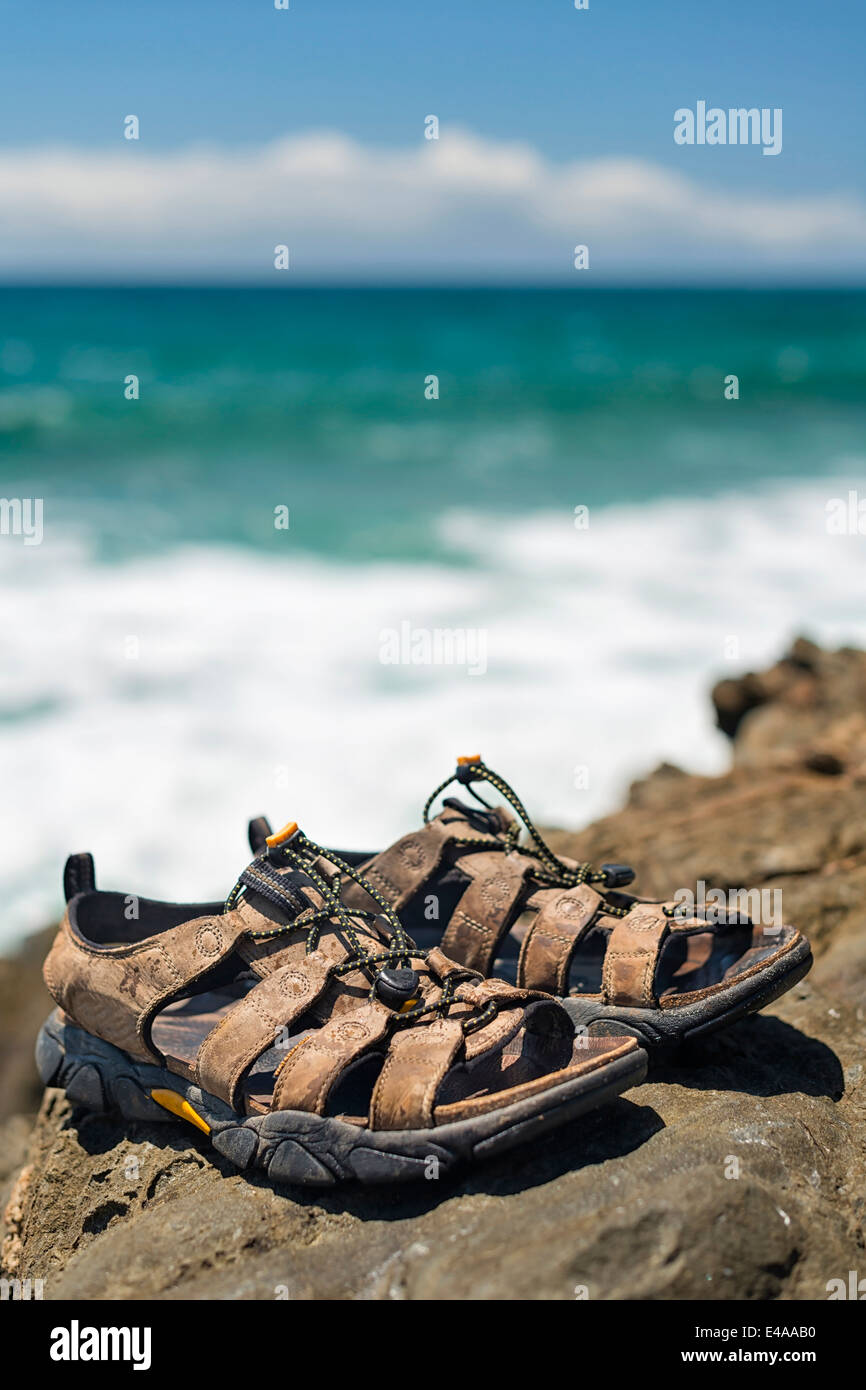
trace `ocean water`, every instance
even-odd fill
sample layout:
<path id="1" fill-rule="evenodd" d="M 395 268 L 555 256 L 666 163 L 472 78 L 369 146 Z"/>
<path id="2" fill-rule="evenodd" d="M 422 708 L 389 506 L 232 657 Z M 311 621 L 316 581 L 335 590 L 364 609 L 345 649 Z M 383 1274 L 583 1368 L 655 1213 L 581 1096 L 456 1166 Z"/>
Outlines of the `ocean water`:
<path id="1" fill-rule="evenodd" d="M 828 533 L 827 501 L 866 491 L 866 292 L 127 290 L 0 290 L 0 497 L 43 499 L 42 544 L 0 534 L 2 836 L 0 946 L 59 913 L 62 861 L 70 850 L 92 849 L 102 885 L 179 899 L 220 896 L 246 861 L 245 820 L 254 813 L 299 822 L 315 839 L 372 848 L 415 824 L 424 798 L 462 752 L 479 752 L 515 784 L 541 820 L 578 825 L 618 804 L 630 780 L 665 759 L 710 772 L 725 765 L 728 745 L 714 727 L 707 693 L 712 679 L 770 661 L 800 631 L 832 643 L 866 641 L 865 536 Z M 739 376 L 739 400 L 724 399 L 724 377 Z M 436 648 L 441 630 L 457 634 L 455 649 Z M 129 375 L 139 378 L 139 400 L 124 398 Z M 288 528 L 275 527 L 275 509 L 287 509 Z"/>

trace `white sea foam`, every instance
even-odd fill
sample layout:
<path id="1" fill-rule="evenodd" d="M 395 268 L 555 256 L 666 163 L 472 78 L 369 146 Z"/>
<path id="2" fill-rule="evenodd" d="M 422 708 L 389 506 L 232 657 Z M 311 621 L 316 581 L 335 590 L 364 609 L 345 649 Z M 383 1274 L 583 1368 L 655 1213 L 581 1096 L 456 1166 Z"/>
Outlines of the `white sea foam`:
<path id="1" fill-rule="evenodd" d="M 541 821 L 579 824 L 616 805 L 630 779 L 666 759 L 708 772 L 725 766 L 728 746 L 714 728 L 707 690 L 712 678 L 768 663 L 801 630 L 830 643 L 866 640 L 863 584 L 866 537 L 827 536 L 824 503 L 851 485 L 843 482 L 714 499 L 614 507 L 593 514 L 588 531 L 575 530 L 570 514 L 537 514 L 522 520 L 453 512 L 435 522 L 454 564 L 331 564 L 298 554 L 276 559 L 238 550 L 192 548 L 107 566 L 93 560 L 85 537 L 26 548 L 10 536 L 0 546 L 4 648 L 0 727 L 3 772 L 2 941 L 56 918 L 63 904 L 58 881 L 68 851 L 92 849 L 102 885 L 177 899 L 221 896 L 246 861 L 245 821 L 252 813 L 297 820 L 314 837 L 337 844 L 375 847 L 417 823 L 422 800 L 461 752 L 479 752 L 513 782 Z M 415 630 L 470 629 L 486 633 L 486 673 L 473 675 L 460 665 L 390 665 L 380 662 L 381 633 L 404 622 Z M 577 768 L 585 768 L 589 787 L 575 786 Z"/>

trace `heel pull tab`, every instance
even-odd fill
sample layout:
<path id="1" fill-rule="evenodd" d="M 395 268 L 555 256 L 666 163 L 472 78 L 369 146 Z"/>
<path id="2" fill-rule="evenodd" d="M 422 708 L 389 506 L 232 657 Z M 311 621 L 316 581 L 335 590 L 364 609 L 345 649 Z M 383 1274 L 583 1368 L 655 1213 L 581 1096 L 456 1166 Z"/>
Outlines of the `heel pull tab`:
<path id="1" fill-rule="evenodd" d="M 67 903 L 78 894 L 95 891 L 95 869 L 93 857 L 90 853 L 84 852 L 70 855 L 66 862 L 63 879 L 65 898 Z"/>
<path id="2" fill-rule="evenodd" d="M 258 854 L 266 848 L 266 841 L 272 834 L 272 828 L 267 818 L 262 816 L 250 820 L 248 830 L 250 847 L 254 854 Z"/>

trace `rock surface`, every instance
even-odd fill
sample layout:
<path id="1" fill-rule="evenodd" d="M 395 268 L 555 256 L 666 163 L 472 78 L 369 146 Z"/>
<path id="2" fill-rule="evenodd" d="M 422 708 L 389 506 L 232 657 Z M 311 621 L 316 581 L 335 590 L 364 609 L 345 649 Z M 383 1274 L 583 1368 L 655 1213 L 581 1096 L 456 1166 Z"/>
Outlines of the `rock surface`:
<path id="1" fill-rule="evenodd" d="M 12 1118 L 0 1132 L 0 1179 L 9 1194 L 3 1272 L 44 1281 L 45 1298 L 320 1299 L 827 1298 L 827 1281 L 866 1271 L 866 706 L 866 653 L 825 653 L 802 641 L 774 671 L 715 688 L 720 721 L 735 735 L 733 769 L 720 778 L 695 777 L 667 765 L 634 786 L 625 809 L 579 833 L 551 836 L 560 849 L 597 861 L 627 859 L 637 867 L 640 892 L 666 895 L 704 880 L 708 887 L 781 889 L 784 915 L 812 935 L 818 963 L 810 976 L 768 1011 L 692 1048 L 613 1105 L 459 1181 L 425 1182 L 413 1189 L 302 1192 L 240 1177 L 188 1128 L 173 1124 L 128 1126 L 73 1112 L 60 1092 L 47 1091 L 24 1157 L 27 1125 Z"/>

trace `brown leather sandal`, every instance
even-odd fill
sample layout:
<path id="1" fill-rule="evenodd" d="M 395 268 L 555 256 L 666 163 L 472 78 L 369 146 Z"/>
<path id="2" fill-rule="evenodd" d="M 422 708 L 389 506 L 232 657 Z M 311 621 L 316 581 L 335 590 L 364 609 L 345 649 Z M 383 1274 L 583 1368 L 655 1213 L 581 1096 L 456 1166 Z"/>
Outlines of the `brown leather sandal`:
<path id="1" fill-rule="evenodd" d="M 72 1101 L 94 1111 L 117 1109 L 132 1120 L 185 1118 L 209 1137 L 217 1150 L 242 1168 L 263 1167 L 275 1181 L 323 1185 L 349 1178 L 371 1183 L 433 1176 L 506 1150 L 611 1099 L 645 1076 L 646 1056 L 631 1037 L 576 1039 L 566 1011 L 546 994 L 483 978 L 448 959 L 440 949 L 418 950 L 375 885 L 291 826 L 272 837 L 236 883 L 226 903 L 175 905 L 96 890 L 92 856 L 72 855 L 65 872 L 67 910 L 43 972 L 58 1007 L 41 1030 L 36 1057 L 45 1084 L 63 1087 Z M 346 878 L 372 908 L 350 909 L 341 895 Z"/>
<path id="2" fill-rule="evenodd" d="M 627 864 L 605 864 L 598 868 L 556 855 L 543 839 L 513 789 L 477 757 L 459 759 L 455 774 L 436 788 L 424 807 L 422 829 L 402 837 L 382 853 L 350 855 L 382 897 L 398 910 L 406 928 L 421 946 L 439 944 L 448 957 L 482 973 L 560 996 L 577 1029 L 594 1036 L 629 1032 L 650 1049 L 666 1050 L 724 1026 L 772 1001 L 805 975 L 813 962 L 808 941 L 791 926 L 760 926 L 742 914 L 685 915 L 677 902 L 652 902 L 620 891 L 635 876 Z M 448 796 L 436 817 L 429 816 L 434 802 L 455 780 L 470 791 L 478 806 Z M 510 804 L 517 817 L 480 799 L 472 784 L 487 782 Z M 352 908 L 370 906 L 370 899 L 356 883 L 349 883 L 344 894 Z M 250 839 L 255 844 L 268 827 L 261 817 L 250 823 Z M 528 845 L 517 842 L 524 829 L 528 834 Z"/>

